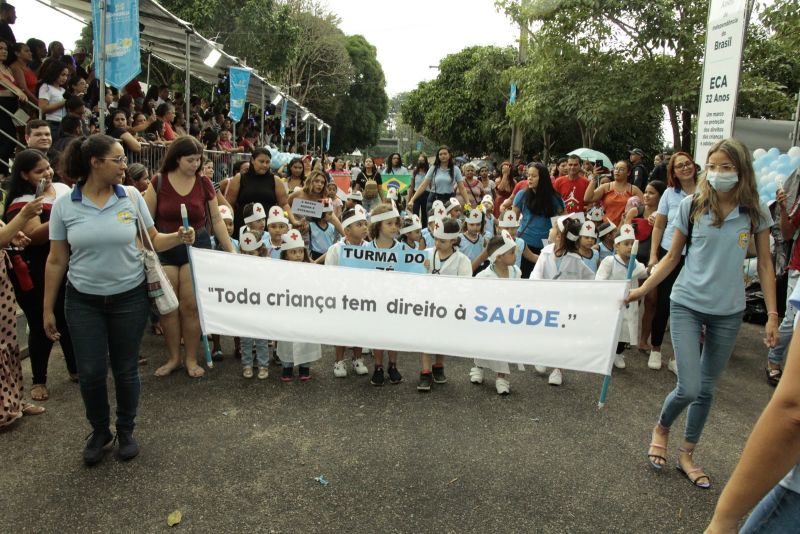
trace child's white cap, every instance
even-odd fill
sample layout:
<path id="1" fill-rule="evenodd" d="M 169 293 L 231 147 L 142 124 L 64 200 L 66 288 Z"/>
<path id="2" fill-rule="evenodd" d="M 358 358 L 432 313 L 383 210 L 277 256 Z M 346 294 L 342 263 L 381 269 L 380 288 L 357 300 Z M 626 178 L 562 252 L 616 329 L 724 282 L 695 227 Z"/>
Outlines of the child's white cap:
<path id="1" fill-rule="evenodd" d="M 342 227 L 346 228 L 354 223 L 367 220 L 367 214 L 365 209 L 360 205 L 356 205 L 353 210 L 355 212 L 350 216 L 341 221 Z"/>
<path id="2" fill-rule="evenodd" d="M 617 228 L 613 222 L 609 221 L 600 225 L 598 231 L 598 238 L 602 238 L 612 232 Z"/>
<path id="3" fill-rule="evenodd" d="M 263 205 L 260 203 L 253 203 L 253 210 L 252 214 L 244 219 L 245 224 L 247 224 L 261 220 L 267 218 Z"/>
<path id="4" fill-rule="evenodd" d="M 386 197 L 392 200 L 393 200 L 397 201 L 398 197 L 397 189 L 393 187 L 388 188 L 388 189 Z"/>
<path id="5" fill-rule="evenodd" d="M 363 196 L 361 192 L 359 191 L 351 191 L 347 196 L 347 200 L 363 201 Z"/>
<path id="6" fill-rule="evenodd" d="M 283 235 L 282 238 L 283 243 L 281 246 L 281 251 L 294 249 L 301 248 L 305 248 L 305 244 L 302 236 L 299 231 L 293 230 Z"/>
<path id="7" fill-rule="evenodd" d="M 289 221 L 284 212 L 283 208 L 277 205 L 271 207 L 269 211 L 267 222 L 268 226 L 272 224 L 283 223 L 288 225 Z"/>
<path id="8" fill-rule="evenodd" d="M 323 198 L 322 201 L 323 206 L 322 213 L 332 213 L 333 211 L 333 205 L 329 198 Z"/>
<path id="9" fill-rule="evenodd" d="M 404 219 L 404 223 L 410 221 L 412 223 L 400 229 L 400 234 L 404 235 L 414 231 L 420 230 L 422 229 L 421 220 L 418 215 L 412 215 L 411 217 L 407 217 Z"/>
<path id="10" fill-rule="evenodd" d="M 469 224 L 480 224 L 483 220 L 483 212 L 478 209 L 472 209 L 469 213 L 465 220 Z"/>
<path id="11" fill-rule="evenodd" d="M 434 218 L 434 227 L 433 234 L 434 238 L 446 240 L 450 240 L 460 238 L 460 232 L 450 233 L 446 233 L 444 229 L 443 219 L 438 217 Z"/>
<path id="12" fill-rule="evenodd" d="M 564 225 L 567 220 L 571 218 L 573 218 L 573 214 L 569 214 L 558 217 L 556 217 L 556 225 L 559 231 L 559 232 L 563 233 L 564 231 Z"/>
<path id="13" fill-rule="evenodd" d="M 233 214 L 229 208 L 225 205 L 219 205 L 218 207 L 219 213 L 222 219 L 225 220 L 234 220 L 234 218 Z"/>
<path id="14" fill-rule="evenodd" d="M 400 217 L 400 214 L 397 210 L 393 201 L 392 203 L 392 210 L 383 213 L 377 214 L 371 213 L 369 219 L 371 224 L 380 222 Z"/>
<path id="15" fill-rule="evenodd" d="M 253 232 L 246 227 L 248 226 L 242 226 L 240 230 L 239 246 L 242 251 L 249 252 L 257 250 L 263 245 L 262 240 Z"/>
<path id="16" fill-rule="evenodd" d="M 483 196 L 481 202 L 483 204 L 491 204 L 493 207 L 494 203 L 492 197 L 488 194 L 487 194 Z"/>
<path id="17" fill-rule="evenodd" d="M 596 206 L 589 209 L 587 213 L 587 218 L 596 224 L 600 223 L 604 220 L 605 216 L 604 210 L 601 206 Z"/>
<path id="18" fill-rule="evenodd" d="M 579 236 L 584 237 L 597 238 L 595 224 L 591 221 L 586 221 L 581 227 L 580 231 Z"/>
<path id="19" fill-rule="evenodd" d="M 446 213 L 449 214 L 451 210 L 455 209 L 456 208 L 461 208 L 461 204 L 460 203 L 456 197 L 451 197 L 446 207 Z"/>
<path id="20" fill-rule="evenodd" d="M 614 240 L 615 244 L 625 241 L 631 240 L 635 240 L 635 233 L 632 225 L 625 224 L 620 227 L 619 235 Z"/>
<path id="21" fill-rule="evenodd" d="M 519 222 L 515 213 L 513 210 L 506 210 L 502 215 L 499 222 L 499 227 L 506 228 L 519 227 Z"/>
<path id="22" fill-rule="evenodd" d="M 443 218 L 447 213 L 443 202 L 439 200 L 435 200 L 432 204 L 433 213 L 433 217 Z"/>
<path id="23" fill-rule="evenodd" d="M 515 241 L 507 230 L 503 230 L 501 233 L 504 242 L 489 258 L 493 264 L 498 257 L 513 249 L 516 249 L 517 246 Z"/>

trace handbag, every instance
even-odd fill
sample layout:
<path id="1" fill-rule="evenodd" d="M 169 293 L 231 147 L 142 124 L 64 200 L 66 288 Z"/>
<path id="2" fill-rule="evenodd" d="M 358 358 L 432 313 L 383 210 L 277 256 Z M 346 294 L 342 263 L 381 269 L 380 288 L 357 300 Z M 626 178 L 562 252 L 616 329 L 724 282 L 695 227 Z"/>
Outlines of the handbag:
<path id="1" fill-rule="evenodd" d="M 143 247 L 141 251 L 146 276 L 148 295 L 155 304 L 160 315 L 166 315 L 178 309 L 179 303 L 177 296 L 162 266 L 149 235 L 142 220 L 135 197 L 131 193 L 132 186 L 127 186 L 126 189 L 136 211 L 136 215 L 138 230 Z"/>

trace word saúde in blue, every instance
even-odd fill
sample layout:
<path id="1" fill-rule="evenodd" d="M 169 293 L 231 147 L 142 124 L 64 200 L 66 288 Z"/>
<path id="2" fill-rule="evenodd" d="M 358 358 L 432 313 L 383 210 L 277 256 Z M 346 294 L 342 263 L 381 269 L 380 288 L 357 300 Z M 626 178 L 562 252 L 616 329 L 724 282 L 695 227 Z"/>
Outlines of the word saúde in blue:
<path id="1" fill-rule="evenodd" d="M 475 321 L 482 322 L 519 325 L 524 324 L 532 326 L 542 325 L 549 328 L 557 328 L 560 311 L 554 310 L 548 310 L 542 311 L 535 309 L 526 309 L 519 305 L 507 308 L 501 307 L 496 307 L 492 308 L 483 305 L 475 306 L 475 314 L 473 318 Z"/>

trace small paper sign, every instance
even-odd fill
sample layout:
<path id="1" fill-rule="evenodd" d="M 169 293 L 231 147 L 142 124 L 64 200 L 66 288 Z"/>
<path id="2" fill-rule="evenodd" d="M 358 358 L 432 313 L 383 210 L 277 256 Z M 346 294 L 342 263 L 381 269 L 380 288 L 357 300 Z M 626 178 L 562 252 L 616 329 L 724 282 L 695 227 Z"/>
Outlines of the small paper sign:
<path id="1" fill-rule="evenodd" d="M 316 218 L 322 218 L 323 207 L 322 203 L 317 201 L 312 201 L 298 198 L 293 201 L 291 208 L 293 215 Z"/>

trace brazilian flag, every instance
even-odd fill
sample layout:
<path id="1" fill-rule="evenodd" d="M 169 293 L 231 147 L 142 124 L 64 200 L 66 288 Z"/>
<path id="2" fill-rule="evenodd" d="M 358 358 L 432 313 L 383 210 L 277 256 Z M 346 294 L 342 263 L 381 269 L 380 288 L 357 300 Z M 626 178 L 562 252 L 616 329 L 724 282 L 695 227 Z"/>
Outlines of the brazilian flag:
<path id="1" fill-rule="evenodd" d="M 410 186 L 412 182 L 412 174 L 390 174 L 388 175 L 382 175 L 382 188 L 384 193 L 388 192 L 389 188 L 395 188 L 399 194 L 404 193 Z"/>

